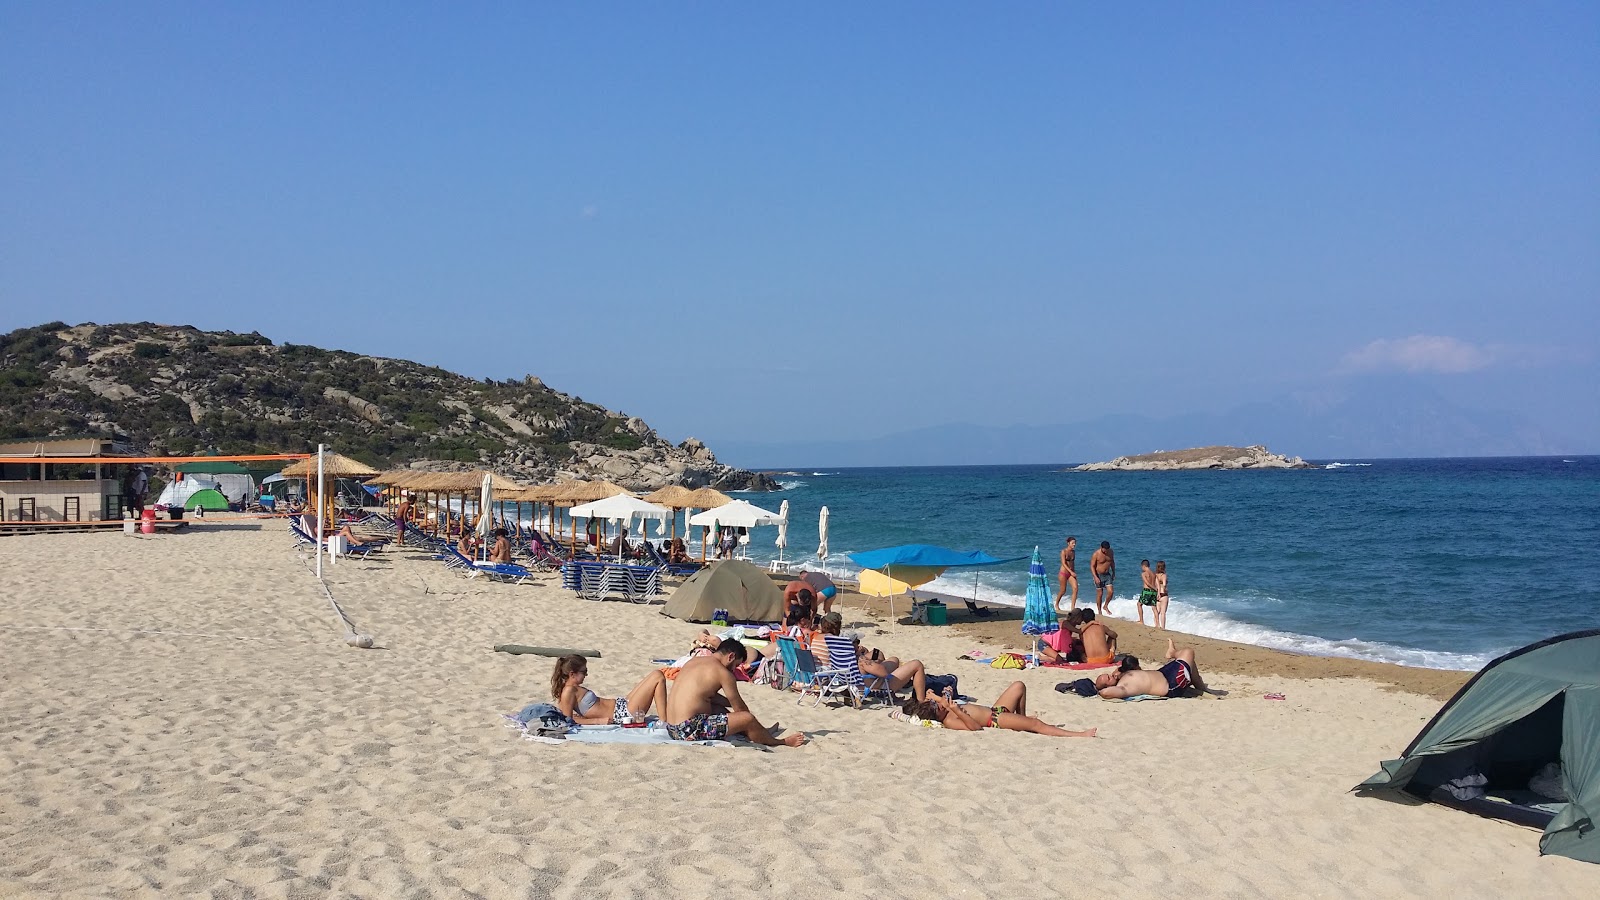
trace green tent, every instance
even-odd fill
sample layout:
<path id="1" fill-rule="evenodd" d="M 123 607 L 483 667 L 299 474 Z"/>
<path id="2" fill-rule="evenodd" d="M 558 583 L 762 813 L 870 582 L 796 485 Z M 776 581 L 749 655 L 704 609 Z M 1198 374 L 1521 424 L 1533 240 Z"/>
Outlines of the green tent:
<path id="1" fill-rule="evenodd" d="M 1473 812 L 1543 828 L 1539 851 L 1600 863 L 1600 833 L 1595 830 L 1594 816 L 1600 813 L 1600 629 L 1596 629 L 1558 636 L 1521 648 L 1486 665 L 1440 711 L 1397 759 L 1381 762 L 1382 770 L 1354 789 L 1363 795 L 1406 794 Z M 1566 801 L 1549 797 L 1550 793 L 1565 793 Z M 1546 768 L 1559 763 L 1559 772 Z"/>
<path id="2" fill-rule="evenodd" d="M 783 592 L 761 567 L 739 560 L 720 560 L 697 572 L 676 589 L 662 610 L 663 614 L 686 621 L 697 622 L 711 622 L 714 609 L 726 609 L 731 622 L 773 623 L 781 619 L 783 607 Z"/>
<path id="3" fill-rule="evenodd" d="M 207 488 L 192 492 L 184 502 L 184 508 L 190 510 L 201 508 L 207 511 L 224 511 L 229 509 L 228 499 L 220 492 L 214 489 Z"/>

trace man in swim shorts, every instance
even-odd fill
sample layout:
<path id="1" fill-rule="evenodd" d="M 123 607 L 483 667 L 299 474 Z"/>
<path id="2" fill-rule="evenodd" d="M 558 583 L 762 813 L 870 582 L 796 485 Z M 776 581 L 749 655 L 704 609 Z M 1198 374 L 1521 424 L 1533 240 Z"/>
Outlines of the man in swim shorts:
<path id="1" fill-rule="evenodd" d="M 1189 691 L 1202 692 L 1206 690 L 1196 663 L 1194 651 L 1189 648 L 1177 649 L 1169 639 L 1166 654 L 1167 662 L 1157 670 L 1136 669 L 1125 672 L 1119 671 L 1100 675 L 1094 680 L 1097 691 L 1102 698 L 1115 699 L 1144 695 L 1161 697 L 1176 696 Z"/>
<path id="2" fill-rule="evenodd" d="M 739 693 L 732 669 L 744 663 L 747 657 L 746 647 L 736 639 L 723 639 L 712 655 L 690 659 L 681 669 L 669 692 L 662 718 L 672 739 L 689 741 L 722 739 L 736 733 L 762 746 L 800 746 L 807 740 L 803 734 L 797 733 L 779 740 L 750 713 Z"/>
<path id="3" fill-rule="evenodd" d="M 1113 597 L 1114 568 L 1115 570 L 1114 554 L 1108 541 L 1102 541 L 1101 546 L 1091 555 L 1091 572 L 1096 588 L 1096 612 L 1104 615 Z"/>
<path id="4" fill-rule="evenodd" d="M 808 570 L 802 574 L 800 579 L 810 585 L 816 596 L 816 602 L 824 616 L 831 612 L 838 590 L 831 578 L 825 573 L 813 570 Z"/>
<path id="5" fill-rule="evenodd" d="M 1117 653 L 1117 643 L 1118 637 L 1115 631 L 1097 621 L 1094 611 L 1086 609 L 1073 611 L 1078 614 L 1077 629 L 1082 646 L 1083 662 L 1111 664 L 1113 656 Z"/>
<path id="6" fill-rule="evenodd" d="M 1145 608 L 1156 606 L 1158 598 L 1155 575 L 1147 558 L 1141 561 L 1141 591 L 1137 604 L 1141 626 L 1145 624 Z"/>

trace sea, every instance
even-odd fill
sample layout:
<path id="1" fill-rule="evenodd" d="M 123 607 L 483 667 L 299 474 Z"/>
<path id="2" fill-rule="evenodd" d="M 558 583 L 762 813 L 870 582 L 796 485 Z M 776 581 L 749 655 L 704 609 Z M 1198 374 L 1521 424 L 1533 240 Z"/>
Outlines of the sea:
<path id="1" fill-rule="evenodd" d="M 1116 553 L 1118 579 L 1112 615 L 1135 619 L 1140 559 L 1167 561 L 1170 589 L 1169 629 L 1304 654 L 1347 657 L 1442 669 L 1473 670 L 1513 648 L 1564 632 L 1600 626 L 1600 576 L 1592 570 L 1600 544 L 1600 456 L 1524 458 L 1324 460 L 1304 470 L 1141 472 L 1076 472 L 1063 465 L 876 468 L 800 468 L 773 473 L 784 489 L 778 494 L 744 494 L 743 498 L 774 511 L 789 501 L 786 559 L 851 575 L 848 553 L 909 543 L 931 544 L 1007 557 L 1042 553 L 1053 591 L 1057 556 L 1068 535 L 1078 537 L 1079 603 L 1094 601 L 1089 556 L 1105 540 Z M 994 603 L 1022 605 L 1028 578 L 1026 560 L 989 569 L 952 571 L 926 587 Z M 762 562 L 779 557 L 776 527 L 753 531 L 750 556 Z M 829 557 L 818 560 L 818 513 L 829 507 Z"/>

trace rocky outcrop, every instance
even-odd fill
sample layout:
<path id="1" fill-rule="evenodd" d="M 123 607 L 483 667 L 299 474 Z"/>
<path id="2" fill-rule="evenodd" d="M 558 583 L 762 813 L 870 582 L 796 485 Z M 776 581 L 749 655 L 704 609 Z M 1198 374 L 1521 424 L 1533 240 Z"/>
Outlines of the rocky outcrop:
<path id="1" fill-rule="evenodd" d="M 1248 447 L 1214 446 L 1119 457 L 1110 461 L 1086 464 L 1075 467 L 1072 471 L 1159 471 L 1213 469 L 1277 469 L 1316 468 L 1299 457 L 1288 457 L 1270 452 L 1263 445 L 1253 445 Z"/>
<path id="2" fill-rule="evenodd" d="M 778 490 L 771 477 L 722 465 L 703 443 L 692 438 L 674 446 L 641 419 L 556 391 L 532 375 L 513 381 L 478 380 L 411 362 L 274 342 L 263 336 L 146 323 L 68 326 L 59 322 L 0 335 L 0 438 L 109 434 L 152 454 L 303 452 L 320 442 L 381 468 L 411 464 L 434 470 L 489 468 L 525 483 L 539 483 L 562 478 L 603 478 L 640 491 L 670 485 L 738 490 Z"/>

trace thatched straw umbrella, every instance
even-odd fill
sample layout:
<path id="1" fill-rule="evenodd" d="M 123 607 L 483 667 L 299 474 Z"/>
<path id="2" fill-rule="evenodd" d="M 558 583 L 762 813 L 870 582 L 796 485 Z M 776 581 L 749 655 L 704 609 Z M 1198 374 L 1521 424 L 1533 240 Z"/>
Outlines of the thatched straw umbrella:
<path id="1" fill-rule="evenodd" d="M 560 484 L 553 492 L 559 492 L 557 499 L 571 505 L 591 502 L 623 494 L 633 495 L 627 489 L 606 480 L 590 481 L 574 480 Z M 576 523 L 573 522 L 572 550 L 576 551 L 577 537 Z M 602 522 L 597 526 L 603 529 L 606 525 Z"/>
<path id="2" fill-rule="evenodd" d="M 689 499 L 695 493 L 688 488 L 678 485 L 671 485 L 657 490 L 647 495 L 643 499 L 675 511 L 685 509 L 691 505 Z M 672 518 L 671 529 L 672 537 L 676 540 L 676 524 L 677 518 L 676 512 Z"/>
<path id="3" fill-rule="evenodd" d="M 364 479 L 378 474 L 378 470 L 356 460 L 338 453 L 323 451 L 321 472 L 325 478 L 333 478 L 336 484 L 339 477 Z M 318 459 L 316 454 L 289 465 L 280 472 L 285 478 L 293 477 L 305 479 L 307 483 L 306 497 L 310 498 L 315 490 L 318 470 Z M 324 495 L 318 496 L 312 508 L 322 510 L 322 520 L 326 523 L 335 521 L 335 511 L 332 496 L 324 490 Z"/>

